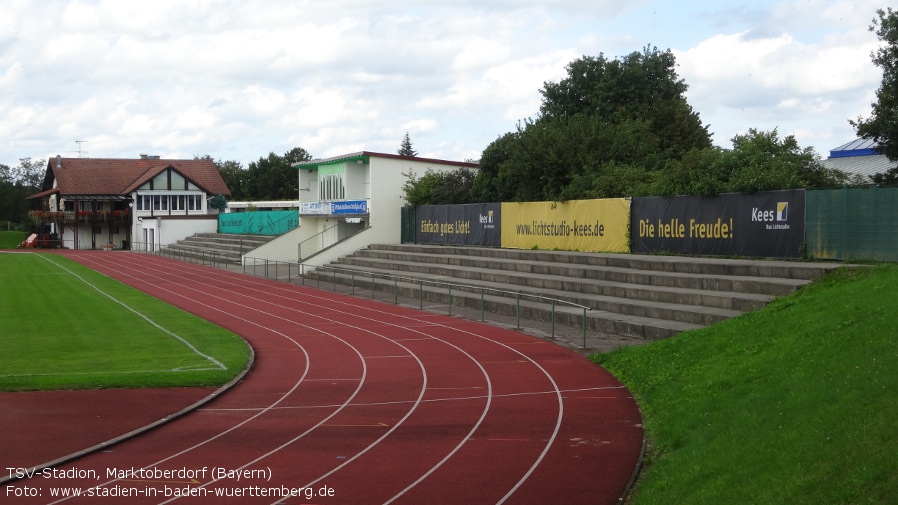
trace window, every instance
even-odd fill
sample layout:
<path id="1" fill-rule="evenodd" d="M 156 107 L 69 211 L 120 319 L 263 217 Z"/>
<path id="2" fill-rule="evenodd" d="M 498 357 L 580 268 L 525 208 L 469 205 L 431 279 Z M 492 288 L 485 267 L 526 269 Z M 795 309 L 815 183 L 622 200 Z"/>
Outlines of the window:
<path id="1" fill-rule="evenodd" d="M 189 211 L 202 211 L 202 194 L 167 194 L 167 192 L 153 192 L 156 194 L 148 194 L 138 195 L 136 199 L 136 210 L 141 211 L 175 211 L 179 213 L 185 213 Z"/>
<path id="2" fill-rule="evenodd" d="M 339 173 L 337 174 L 330 174 L 321 176 L 319 186 L 319 199 L 323 201 L 326 200 L 341 200 L 345 198 L 345 194 L 344 173 Z"/>

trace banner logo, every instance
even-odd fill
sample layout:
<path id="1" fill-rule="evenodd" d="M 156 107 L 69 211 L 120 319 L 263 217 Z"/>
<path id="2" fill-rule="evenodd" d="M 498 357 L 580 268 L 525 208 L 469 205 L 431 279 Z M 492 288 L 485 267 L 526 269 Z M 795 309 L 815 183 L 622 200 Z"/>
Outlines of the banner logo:
<path id="1" fill-rule="evenodd" d="M 789 206 L 788 202 L 778 202 L 777 206 L 776 219 L 778 221 L 788 221 L 788 206 Z"/>

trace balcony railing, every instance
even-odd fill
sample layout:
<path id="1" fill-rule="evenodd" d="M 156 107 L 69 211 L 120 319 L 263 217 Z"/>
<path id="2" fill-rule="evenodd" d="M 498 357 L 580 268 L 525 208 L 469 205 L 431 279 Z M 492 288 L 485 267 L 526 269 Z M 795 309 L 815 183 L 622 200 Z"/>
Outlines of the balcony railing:
<path id="1" fill-rule="evenodd" d="M 127 222 L 129 219 L 129 210 L 120 210 L 110 211 L 102 210 L 100 211 L 33 211 L 29 212 L 29 219 L 36 224 L 51 223 L 72 223 L 78 221 L 89 223 L 116 222 Z"/>

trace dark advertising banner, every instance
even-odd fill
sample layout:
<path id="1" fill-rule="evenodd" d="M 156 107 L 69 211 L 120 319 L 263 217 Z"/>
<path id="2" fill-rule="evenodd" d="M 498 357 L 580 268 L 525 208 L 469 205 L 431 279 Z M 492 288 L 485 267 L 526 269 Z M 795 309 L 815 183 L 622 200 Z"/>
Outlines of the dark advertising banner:
<path id="1" fill-rule="evenodd" d="M 804 239 L 805 195 L 804 190 L 763 192 L 749 195 L 731 194 L 708 197 L 683 196 L 666 198 L 659 197 L 633 198 L 631 205 L 631 250 L 635 253 L 667 251 L 698 255 L 795 258 L 799 257 Z"/>
<path id="2" fill-rule="evenodd" d="M 416 239 L 417 243 L 432 244 L 465 245 L 497 247 L 501 247 L 501 225 L 500 221 L 501 205 L 497 204 L 435 205 L 421 206 L 416 208 Z"/>

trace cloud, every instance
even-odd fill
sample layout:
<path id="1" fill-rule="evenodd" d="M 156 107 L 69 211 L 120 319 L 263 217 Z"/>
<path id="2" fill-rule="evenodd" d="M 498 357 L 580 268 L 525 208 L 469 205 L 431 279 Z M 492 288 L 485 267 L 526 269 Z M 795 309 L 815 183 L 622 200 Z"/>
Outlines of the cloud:
<path id="1" fill-rule="evenodd" d="M 744 30 L 737 33 L 716 34 L 685 50 L 676 52 L 680 74 L 690 86 L 688 93 L 690 102 L 706 121 L 711 117 L 718 119 L 711 129 L 717 133 L 716 144 L 727 145 L 732 136 L 752 128 L 770 130 L 777 128 L 781 134 L 795 134 L 797 138 L 825 153 L 830 148 L 855 138 L 846 120 L 857 115 L 852 112 L 870 103 L 861 98 L 878 86 L 881 74 L 868 57 L 877 43 L 867 30 L 863 10 L 844 2 L 826 2 L 814 0 L 809 2 L 782 2 L 766 15 L 757 17 L 754 22 L 765 24 L 763 30 Z M 807 31 L 827 25 L 828 31 Z"/>
<path id="2" fill-rule="evenodd" d="M 871 0 L 855 2 L 812 0 L 769 2 L 734 8 L 715 2 L 610 1 L 462 0 L 456 2 L 267 0 L 122 1 L 114 0 L 11 0 L 0 13 L 0 164 L 26 156 L 40 158 L 77 149 L 74 140 L 88 140 L 90 156 L 129 157 L 153 149 L 160 154 L 190 157 L 197 153 L 247 163 L 271 152 L 282 153 L 298 145 L 319 157 L 361 150 L 395 152 L 406 129 L 419 153 L 450 159 L 479 158 L 479 153 L 501 134 L 513 130 L 517 121 L 538 114 L 543 83 L 564 78 L 566 64 L 584 54 L 618 56 L 641 49 L 647 43 L 674 48 L 692 105 L 718 134 L 718 144 L 750 127 L 780 127 L 812 138 L 851 136 L 845 120 L 864 113 L 880 77 L 868 56 L 877 41 L 867 30 L 878 6 Z"/>

